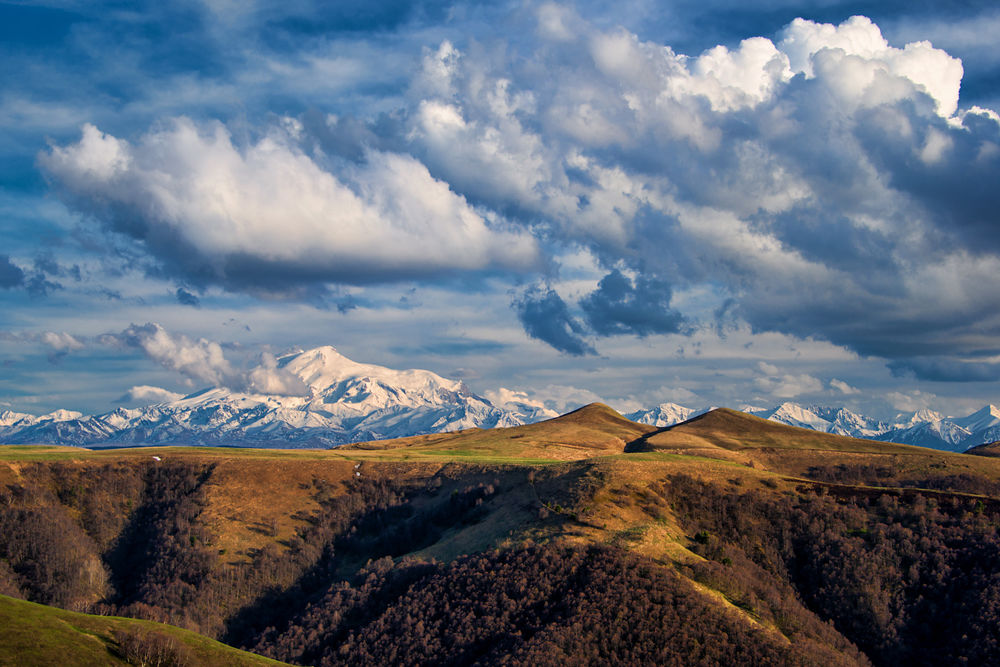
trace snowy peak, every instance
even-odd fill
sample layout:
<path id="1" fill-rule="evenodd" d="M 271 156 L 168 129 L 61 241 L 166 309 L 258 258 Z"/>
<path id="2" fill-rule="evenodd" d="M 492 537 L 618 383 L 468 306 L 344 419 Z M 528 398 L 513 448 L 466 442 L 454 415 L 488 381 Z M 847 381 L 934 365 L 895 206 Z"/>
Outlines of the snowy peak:
<path id="1" fill-rule="evenodd" d="M 1000 409 L 991 404 L 984 407 L 969 416 L 962 418 L 954 418 L 950 420 L 956 424 L 971 431 L 976 431 L 986 429 L 1000 425 Z"/>
<path id="2" fill-rule="evenodd" d="M 938 422 L 945 418 L 943 414 L 927 409 L 923 409 L 910 413 L 904 413 L 897 415 L 893 421 L 893 428 L 905 428 L 923 423 L 934 422 Z"/>
<path id="3" fill-rule="evenodd" d="M 330 346 L 264 359 L 261 365 L 250 372 L 250 391 L 246 393 L 213 386 L 178 399 L 132 410 L 121 408 L 102 415 L 82 418 L 80 414 L 61 410 L 41 418 L 9 414 L 0 424 L 0 442 L 56 442 L 60 444 L 220 444 L 281 447 L 312 447 L 480 427 L 515 426 L 551 416 L 543 407 L 527 405 L 501 408 L 468 390 L 462 382 L 447 379 L 427 370 L 400 370 L 352 361 Z M 277 388 L 276 392 L 262 392 L 263 387 Z"/>
<path id="4" fill-rule="evenodd" d="M 399 396 L 404 394 L 425 396 L 439 392 L 468 393 L 460 381 L 449 380 L 427 370 L 396 370 L 381 366 L 354 362 L 341 354 L 332 346 L 326 346 L 285 356 L 278 360 L 278 367 L 296 376 L 315 394 L 326 393 L 344 383 L 354 381 L 372 392 Z"/>
<path id="5" fill-rule="evenodd" d="M 0 412 L 0 427 L 7 427 L 22 423 L 29 421 L 33 422 L 39 419 L 33 415 L 5 410 Z"/>
<path id="6" fill-rule="evenodd" d="M 388 370 L 355 362 L 342 355 L 333 346 L 323 346 L 317 348 L 286 355 L 278 359 L 278 366 L 298 377 L 309 387 L 316 390 L 321 390 L 348 378 L 374 374 L 379 370 Z"/>
<path id="7" fill-rule="evenodd" d="M 766 418 L 777 422 L 824 432 L 829 432 L 832 423 L 822 417 L 814 411 L 794 403 L 787 402 L 782 404 L 768 414 L 766 414 Z"/>
<path id="8" fill-rule="evenodd" d="M 659 405 L 651 409 L 638 411 L 624 415 L 629 419 L 638 423 L 661 427 L 671 426 L 689 419 L 697 413 L 704 412 L 695 410 L 677 404 L 668 402 Z"/>

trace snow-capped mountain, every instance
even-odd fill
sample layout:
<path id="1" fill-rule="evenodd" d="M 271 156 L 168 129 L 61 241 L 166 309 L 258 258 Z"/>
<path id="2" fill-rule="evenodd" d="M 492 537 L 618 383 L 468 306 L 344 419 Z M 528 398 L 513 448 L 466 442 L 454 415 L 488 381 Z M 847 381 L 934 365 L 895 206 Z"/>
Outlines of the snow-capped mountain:
<path id="1" fill-rule="evenodd" d="M 697 410 L 689 408 L 673 403 L 667 402 L 647 410 L 641 410 L 623 415 L 629 419 L 638 423 L 661 427 L 671 426 L 689 419 L 710 410 L 712 408 L 705 408 Z"/>
<path id="2" fill-rule="evenodd" d="M 1000 440 L 1000 409 L 993 405 L 989 405 L 964 418 L 950 420 L 956 425 L 967 430 L 981 440 L 978 444 L 983 444 Z"/>
<path id="3" fill-rule="evenodd" d="M 791 425 L 834 434 L 862 438 L 876 438 L 887 430 L 887 424 L 842 408 L 814 406 L 804 407 L 794 403 L 786 402 L 775 408 L 753 413 L 758 416 Z"/>
<path id="4" fill-rule="evenodd" d="M 272 368 L 258 368 L 254 386 L 276 387 L 291 395 L 236 392 L 220 387 L 206 389 L 173 401 L 135 409 L 120 408 L 102 415 L 88 416 L 62 411 L 41 417 L 8 412 L 0 413 L 0 443 L 52 443 L 80 445 L 177 444 L 217 444 L 313 447 L 478 427 L 514 426 L 550 416 L 543 408 L 525 404 L 523 413 L 515 401 L 501 408 L 470 391 L 464 384 L 424 370 L 399 370 L 354 362 L 330 347 L 321 347 L 280 357 Z"/>
<path id="5" fill-rule="evenodd" d="M 42 416 L 0 410 L 0 443 L 55 443 L 67 445 L 198 444 L 285 447 L 324 447 L 353 442 L 465 429 L 513 426 L 555 417 L 556 413 L 525 393 L 503 389 L 478 396 L 461 383 L 425 370 L 399 370 L 351 361 L 329 346 L 289 354 L 254 369 L 249 376 L 250 390 L 241 392 L 221 387 L 208 388 L 175 400 L 140 408 L 120 408 L 101 415 L 87 416 L 61 409 Z M 741 411 L 782 423 L 829 433 L 957 451 L 1000 439 L 1000 409 L 991 404 L 965 417 L 948 417 L 926 410 L 898 415 L 888 424 L 840 407 L 804 406 L 787 401 L 773 408 L 743 405 Z M 707 412 L 713 408 L 693 409 L 673 403 L 665 403 L 625 415 L 631 420 L 659 427 L 671 426 Z"/>
<path id="6" fill-rule="evenodd" d="M 814 410 L 793 403 L 785 402 L 773 409 L 758 413 L 757 416 L 789 425 L 828 432 L 832 426 L 832 422 L 819 416 Z"/>

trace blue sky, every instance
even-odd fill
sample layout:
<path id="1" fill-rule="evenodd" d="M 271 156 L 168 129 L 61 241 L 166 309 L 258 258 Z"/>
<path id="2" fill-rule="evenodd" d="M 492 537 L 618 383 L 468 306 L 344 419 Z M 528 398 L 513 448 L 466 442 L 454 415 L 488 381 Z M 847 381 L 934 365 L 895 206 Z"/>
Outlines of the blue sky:
<path id="1" fill-rule="evenodd" d="M 509 3 L 417 2 L 328 3 L 294 2 L 0 3 L 0 408 L 39 414 L 57 408 L 101 412 L 240 378 L 270 354 L 329 343 L 358 361 L 435 370 L 492 397 L 518 391 L 559 410 L 600 399 L 626 410 L 670 400 L 688 405 L 795 402 L 848 405 L 878 415 L 926 407 L 959 414 L 1000 399 L 1000 224 L 1000 56 L 990 39 L 1000 28 L 1000 11 L 990 2 L 737 2 Z"/>

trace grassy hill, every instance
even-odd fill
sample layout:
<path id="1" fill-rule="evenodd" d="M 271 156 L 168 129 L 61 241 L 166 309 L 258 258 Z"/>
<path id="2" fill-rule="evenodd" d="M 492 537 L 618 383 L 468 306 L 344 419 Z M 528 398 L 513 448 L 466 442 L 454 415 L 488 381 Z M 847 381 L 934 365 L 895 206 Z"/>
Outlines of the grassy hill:
<path id="1" fill-rule="evenodd" d="M 997 442 L 988 443 L 971 448 L 966 453 L 979 456 L 994 457 L 1000 457 L 1000 441 L 995 441 Z"/>
<path id="2" fill-rule="evenodd" d="M 735 451 L 767 448 L 870 453 L 913 453 L 919 448 L 891 443 L 840 436 L 787 425 L 726 408 L 719 408 L 677 425 L 660 429 L 641 438 L 630 447 L 630 451 L 683 449 L 694 447 L 718 448 Z"/>
<path id="3" fill-rule="evenodd" d="M 93 665 L 138 664 L 144 656 L 150 665 L 158 658 L 162 664 L 217 665 L 221 667 L 278 665 L 283 663 L 239 650 L 189 631 L 163 624 L 132 619 L 81 614 L 0 595 L 0 665 L 49 667 L 55 665 L 70 667 Z"/>
<path id="4" fill-rule="evenodd" d="M 82 660 L 114 649 L 121 616 L 162 621 L 287 661 L 305 664 L 435 664 L 446 656 L 457 664 L 598 662 L 605 664 L 664 663 L 901 664 L 929 654 L 928 664 L 1000 659 L 1000 629 L 977 615 L 999 598 L 1000 460 L 816 433 L 721 409 L 665 430 L 637 424 L 598 403 L 557 418 L 529 426 L 413 437 L 318 451 L 167 447 L 94 451 L 56 447 L 0 447 L 0 593 L 69 609 L 106 614 L 69 621 L 53 608 L 10 612 L 25 619 L 17 633 L 38 626 L 37 641 L 16 651 L 43 659 L 53 645 Z M 930 646 L 918 628 L 943 618 L 947 637 Z M 623 629 L 607 637 L 608 625 Z"/>
<path id="5" fill-rule="evenodd" d="M 473 429 L 465 431 L 355 444 L 337 448 L 343 452 L 380 452 L 383 459 L 394 456 L 403 459 L 434 459 L 447 458 L 485 462 L 531 462 L 577 460 L 601 455 L 623 453 L 628 443 L 655 429 L 651 427 L 630 421 L 606 405 L 594 403 L 559 417 L 533 424 L 501 429 Z"/>

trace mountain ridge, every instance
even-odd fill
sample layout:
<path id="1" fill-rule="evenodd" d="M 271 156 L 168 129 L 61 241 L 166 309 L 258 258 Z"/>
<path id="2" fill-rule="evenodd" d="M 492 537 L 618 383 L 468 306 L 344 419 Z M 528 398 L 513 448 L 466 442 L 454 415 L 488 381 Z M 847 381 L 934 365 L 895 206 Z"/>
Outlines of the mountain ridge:
<path id="1" fill-rule="evenodd" d="M 38 416 L 8 410 L 0 411 L 0 442 L 11 444 L 57 444 L 79 446 L 116 446 L 176 444 L 300 448 L 324 448 L 354 443 L 464 430 L 519 426 L 558 416 L 523 393 L 503 389 L 487 393 L 494 401 L 474 393 L 461 381 L 449 379 L 423 369 L 400 370 L 353 361 L 328 345 L 306 350 L 299 350 L 271 359 L 249 373 L 248 388 L 239 391 L 220 386 L 203 388 L 178 399 L 135 408 L 118 407 L 106 413 L 88 416 L 62 409 Z M 830 434 L 958 451 L 1000 440 L 1000 408 L 990 404 L 965 417 L 949 417 L 927 410 L 899 414 L 890 421 L 878 420 L 842 407 L 803 405 L 788 401 L 771 408 L 741 404 L 739 411 L 776 422 Z M 714 407 L 692 408 L 669 402 L 627 413 L 623 417 L 635 423 L 660 428 L 680 423 L 711 411 Z"/>
<path id="2" fill-rule="evenodd" d="M 791 402 L 785 402 L 773 408 L 743 405 L 739 411 L 776 422 L 830 434 L 926 447 L 947 451 L 961 452 L 973 447 L 1000 439 L 1000 409 L 993 405 L 987 405 L 965 417 L 949 417 L 927 410 L 899 414 L 890 422 L 874 419 L 842 407 L 806 406 Z M 678 414 L 686 411 L 691 417 L 708 412 L 712 408 L 692 409 L 670 403 L 649 409 L 632 412 L 625 415 L 632 420 L 664 427 L 685 421 L 656 420 L 656 416 L 665 412 Z"/>
<path id="3" fill-rule="evenodd" d="M 351 361 L 328 345 L 279 357 L 273 367 L 255 370 L 254 385 L 280 389 L 283 393 L 267 394 L 216 387 L 204 388 L 174 401 L 160 403 L 141 408 L 119 408 L 100 415 L 86 416 L 61 410 L 39 417 L 17 413 L 0 414 L 0 441 L 12 444 L 43 443 L 90 445 L 178 444 L 307 447 L 329 447 L 347 443 L 463 429 L 518 425 L 556 414 L 526 406 L 504 409 L 471 392 L 461 381 L 449 380 L 428 370 L 399 370 Z"/>

